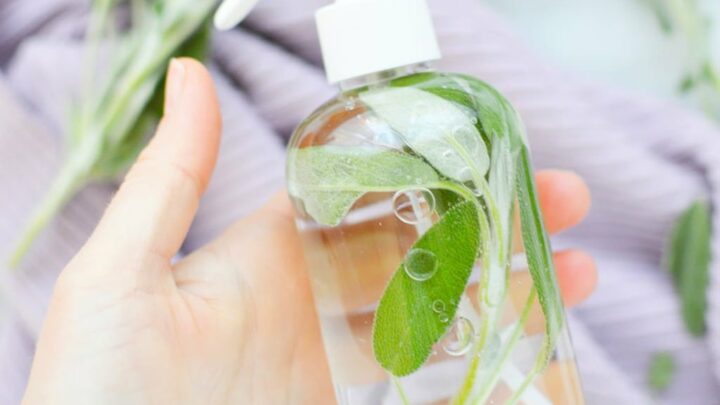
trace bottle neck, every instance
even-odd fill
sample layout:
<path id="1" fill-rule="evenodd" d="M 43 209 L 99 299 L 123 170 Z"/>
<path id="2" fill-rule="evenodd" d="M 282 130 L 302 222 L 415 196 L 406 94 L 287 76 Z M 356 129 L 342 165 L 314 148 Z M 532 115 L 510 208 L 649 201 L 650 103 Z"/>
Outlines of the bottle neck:
<path id="1" fill-rule="evenodd" d="M 380 87 L 397 78 L 413 74 L 431 71 L 433 70 L 428 62 L 423 62 L 382 71 L 341 81 L 339 85 L 341 92 L 345 92 L 351 90 L 363 87 Z"/>

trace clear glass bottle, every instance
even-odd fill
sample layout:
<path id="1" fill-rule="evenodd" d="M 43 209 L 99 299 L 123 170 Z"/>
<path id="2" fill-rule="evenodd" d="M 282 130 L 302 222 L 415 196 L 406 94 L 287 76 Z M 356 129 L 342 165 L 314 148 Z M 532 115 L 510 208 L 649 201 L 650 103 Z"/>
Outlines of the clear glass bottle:
<path id="1" fill-rule="evenodd" d="M 542 224 L 524 129 L 514 109 L 500 93 L 482 81 L 463 75 L 432 72 L 423 64 L 383 71 L 342 82 L 342 93 L 315 111 L 296 131 L 289 145 L 287 172 L 289 190 L 296 212 L 329 364 L 339 404 L 583 404 L 582 394 L 553 267 L 549 241 Z"/>

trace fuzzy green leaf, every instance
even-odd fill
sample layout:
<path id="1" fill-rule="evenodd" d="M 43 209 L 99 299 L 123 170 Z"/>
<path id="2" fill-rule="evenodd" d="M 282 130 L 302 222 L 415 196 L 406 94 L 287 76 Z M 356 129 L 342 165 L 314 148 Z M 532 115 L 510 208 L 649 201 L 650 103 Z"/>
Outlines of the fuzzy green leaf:
<path id="1" fill-rule="evenodd" d="M 289 193 L 302 200 L 307 213 L 320 223 L 333 226 L 339 223 L 359 197 L 368 192 L 389 192 L 412 187 L 426 187 L 439 181 L 439 176 L 432 167 L 419 158 L 397 151 L 373 147 L 346 147 L 329 145 L 301 149 L 290 152 L 289 165 L 294 168 L 288 180 Z"/>
<path id="2" fill-rule="evenodd" d="M 374 353 L 379 364 L 395 376 L 405 376 L 417 370 L 428 358 L 434 345 L 447 331 L 456 312 L 460 298 L 465 289 L 475 261 L 480 241 L 478 217 L 475 206 L 472 202 L 463 202 L 453 207 L 415 243 L 411 250 L 421 249 L 435 256 L 436 273 L 428 280 L 416 281 L 406 273 L 405 268 L 409 263 L 405 262 L 399 266 L 387 287 L 376 311 L 373 332 L 373 343 Z"/>
<path id="3" fill-rule="evenodd" d="M 546 329 L 546 338 L 542 362 L 547 363 L 554 347 L 557 336 L 563 325 L 564 319 L 564 311 L 558 285 L 556 280 L 549 239 L 543 225 L 541 213 L 528 150 L 524 147 L 518 160 L 518 172 L 517 193 L 522 235 L 529 271 L 538 294 L 538 299 L 544 313 Z"/>
<path id="4" fill-rule="evenodd" d="M 433 94 L 419 89 L 393 87 L 377 91 L 372 90 L 359 94 L 360 99 L 372 109 L 380 118 L 391 126 L 415 152 L 421 155 L 448 178 L 463 182 L 473 180 L 473 173 L 483 177 L 489 168 L 489 157 L 487 148 L 473 121 L 475 113 L 471 111 L 466 111 L 458 105 Z"/>
<path id="5" fill-rule="evenodd" d="M 686 210 L 678 220 L 672 233 L 672 238 L 666 261 L 668 269 L 681 296 L 682 304 L 682 315 L 688 331 L 695 336 L 702 336 L 706 329 L 707 293 L 709 282 L 709 270 L 711 255 L 711 216 L 709 204 L 703 201 L 698 201 Z"/>

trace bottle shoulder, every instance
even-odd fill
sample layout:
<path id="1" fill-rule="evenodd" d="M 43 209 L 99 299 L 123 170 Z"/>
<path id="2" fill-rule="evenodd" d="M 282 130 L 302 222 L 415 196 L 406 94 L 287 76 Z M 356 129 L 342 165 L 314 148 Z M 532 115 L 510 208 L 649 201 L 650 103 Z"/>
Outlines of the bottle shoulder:
<path id="1" fill-rule="evenodd" d="M 391 110 L 394 115 L 407 114 L 406 121 L 424 122 L 424 127 L 433 126 L 438 130 L 444 126 L 456 124 L 458 118 L 452 113 L 460 111 L 471 119 L 485 139 L 507 135 L 524 138 L 522 125 L 516 112 L 510 103 L 499 91 L 480 79 L 464 74 L 437 72 L 423 72 L 400 77 L 376 86 L 366 86 L 341 93 L 318 108 L 298 126 L 290 142 L 290 148 L 298 148 L 323 145 L 331 143 L 341 145 L 374 144 L 391 147 L 402 147 L 402 142 L 392 142 L 392 133 L 398 129 L 386 116 Z M 378 113 L 382 109 L 386 112 Z"/>

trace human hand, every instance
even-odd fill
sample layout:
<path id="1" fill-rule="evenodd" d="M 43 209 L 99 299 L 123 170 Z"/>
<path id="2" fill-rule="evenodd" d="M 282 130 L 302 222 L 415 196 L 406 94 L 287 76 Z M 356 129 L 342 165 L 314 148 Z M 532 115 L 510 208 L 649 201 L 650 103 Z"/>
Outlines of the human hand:
<path id="1" fill-rule="evenodd" d="M 237 223 L 211 243 L 174 264 L 170 263 L 185 237 L 215 164 L 221 130 L 218 104 L 210 75 L 198 62 L 186 59 L 173 61 L 168 78 L 166 114 L 154 138 L 132 169 L 90 239 L 59 277 L 38 346 L 24 404 L 179 404 L 183 403 L 314 404 L 333 403 L 333 394 L 301 250 L 288 198 L 279 195 L 262 210 Z M 589 192 L 580 178 L 567 172 L 545 171 L 536 176 L 547 229 L 554 233 L 579 223 L 589 208 Z M 583 300 L 594 288 L 596 272 L 592 259 L 580 251 L 563 251 L 554 256 L 564 301 L 571 306 Z"/>

